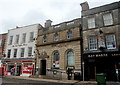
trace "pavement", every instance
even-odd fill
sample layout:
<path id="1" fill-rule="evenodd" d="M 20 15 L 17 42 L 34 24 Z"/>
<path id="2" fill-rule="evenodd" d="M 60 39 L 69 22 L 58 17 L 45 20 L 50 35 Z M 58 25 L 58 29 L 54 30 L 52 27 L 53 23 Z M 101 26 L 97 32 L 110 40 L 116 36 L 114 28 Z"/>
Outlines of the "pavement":
<path id="1" fill-rule="evenodd" d="M 28 80 L 41 81 L 51 82 L 64 83 L 72 83 L 74 85 L 74 84 L 77 85 L 97 85 L 97 82 L 95 81 L 84 81 L 70 80 L 61 80 L 47 79 L 40 77 L 42 76 L 36 77 L 33 78 L 33 77 L 19 76 L 6 76 L 4 77 L 11 78 L 24 79 Z M 106 85 L 120 85 L 120 82 L 106 82 Z"/>

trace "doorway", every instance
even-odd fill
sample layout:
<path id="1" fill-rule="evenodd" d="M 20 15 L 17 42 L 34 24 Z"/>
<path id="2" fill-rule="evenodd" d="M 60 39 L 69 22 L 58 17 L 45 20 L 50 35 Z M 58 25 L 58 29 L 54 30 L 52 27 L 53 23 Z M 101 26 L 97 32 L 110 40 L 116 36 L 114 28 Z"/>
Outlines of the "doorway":
<path id="1" fill-rule="evenodd" d="M 46 75 L 46 60 L 41 60 L 40 63 L 41 61 L 40 66 L 40 75 Z"/>
<path id="2" fill-rule="evenodd" d="M 20 76 L 21 72 L 21 66 L 19 66 L 21 65 L 17 66 L 17 76 Z"/>

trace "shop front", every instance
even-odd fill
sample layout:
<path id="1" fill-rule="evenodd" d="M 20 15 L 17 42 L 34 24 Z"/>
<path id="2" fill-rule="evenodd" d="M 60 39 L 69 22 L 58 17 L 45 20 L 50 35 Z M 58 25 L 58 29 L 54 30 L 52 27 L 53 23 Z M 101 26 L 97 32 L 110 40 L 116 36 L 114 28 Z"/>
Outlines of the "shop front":
<path id="1" fill-rule="evenodd" d="M 100 52 L 88 53 L 84 53 L 85 70 L 85 80 L 95 80 L 96 78 L 96 74 L 103 73 L 105 74 L 107 82 L 108 81 L 120 81 L 120 51 L 112 51 L 110 52 Z"/>
<path id="2" fill-rule="evenodd" d="M 34 74 L 34 68 L 35 60 L 31 58 L 32 59 L 13 59 L 15 60 L 11 59 L 4 59 L 2 62 L 2 66 L 4 71 L 4 75 L 6 76 L 10 75 L 17 76 L 30 76 Z"/>

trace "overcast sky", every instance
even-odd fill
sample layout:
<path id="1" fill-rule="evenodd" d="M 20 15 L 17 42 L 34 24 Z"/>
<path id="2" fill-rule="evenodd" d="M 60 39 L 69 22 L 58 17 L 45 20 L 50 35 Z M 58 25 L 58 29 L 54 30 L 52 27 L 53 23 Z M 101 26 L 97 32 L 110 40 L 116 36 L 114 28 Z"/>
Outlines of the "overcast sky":
<path id="1" fill-rule="evenodd" d="M 73 19 L 80 18 L 80 14 L 81 10 L 80 3 L 87 1 L 89 4 L 90 8 L 91 8 L 107 4 L 118 1 L 120 0 L 0 0 L 0 33 L 3 33 L 8 32 L 9 29 L 12 29 L 16 27 L 17 26 L 24 26 L 32 24 L 36 24 L 39 23 L 44 26 L 44 22 L 49 19 L 53 21 L 52 25 L 57 24 L 66 21 L 72 20 Z"/>

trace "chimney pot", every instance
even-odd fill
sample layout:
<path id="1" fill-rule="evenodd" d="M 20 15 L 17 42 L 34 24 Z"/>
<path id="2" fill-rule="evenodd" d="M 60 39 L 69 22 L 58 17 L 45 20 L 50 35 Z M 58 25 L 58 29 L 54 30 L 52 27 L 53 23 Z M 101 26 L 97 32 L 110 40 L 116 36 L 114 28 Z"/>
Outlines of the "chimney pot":
<path id="1" fill-rule="evenodd" d="M 88 2 L 84 2 L 80 4 L 82 8 L 82 12 L 83 11 L 89 10 L 89 7 Z"/>
<path id="2" fill-rule="evenodd" d="M 51 27 L 51 25 L 52 21 L 50 20 L 46 20 L 45 24 L 45 28 L 50 27 Z"/>

